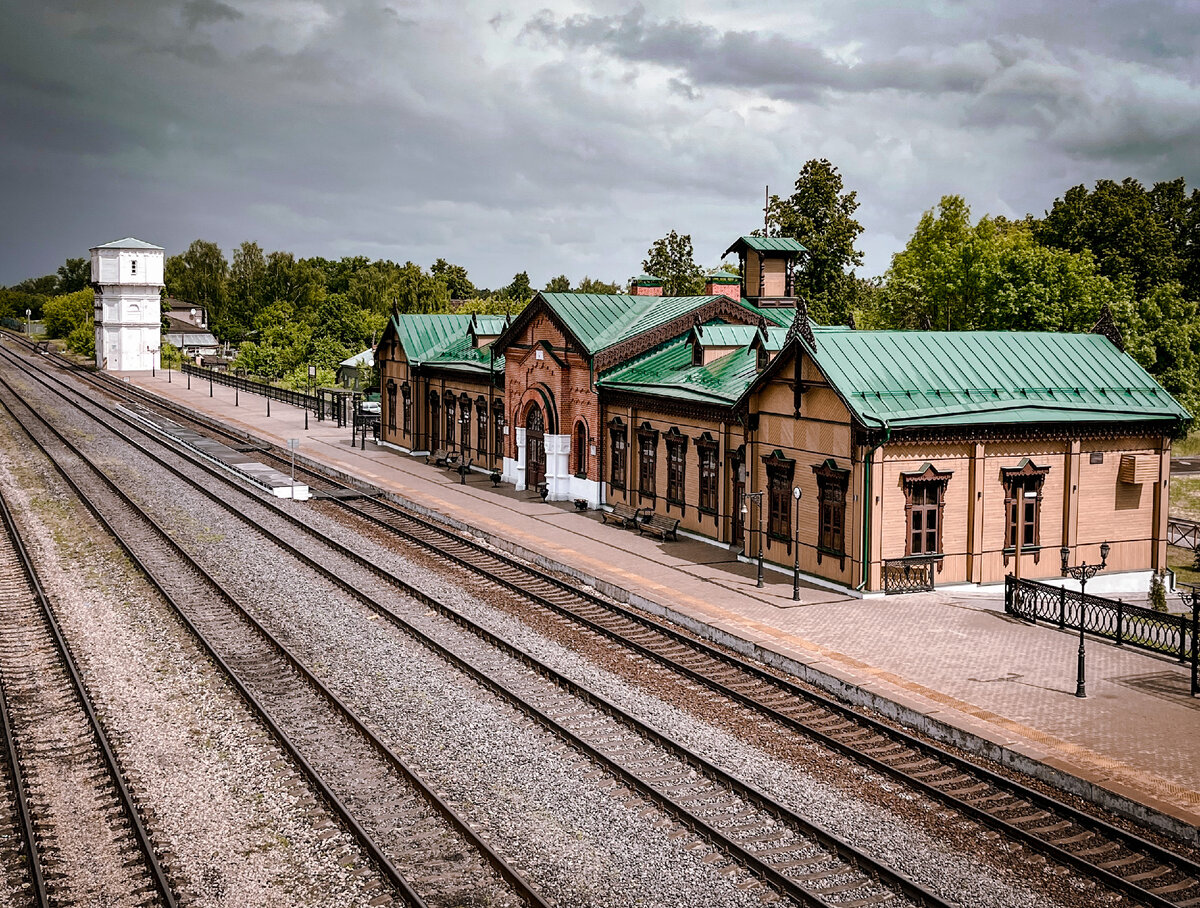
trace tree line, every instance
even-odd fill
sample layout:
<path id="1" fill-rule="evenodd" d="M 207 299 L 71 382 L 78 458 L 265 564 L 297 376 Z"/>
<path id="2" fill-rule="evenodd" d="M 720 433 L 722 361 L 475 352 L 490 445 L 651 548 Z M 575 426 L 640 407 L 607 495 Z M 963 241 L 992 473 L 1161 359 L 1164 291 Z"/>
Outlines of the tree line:
<path id="1" fill-rule="evenodd" d="M 794 237 L 808 249 L 796 272 L 795 287 L 817 322 L 881 329 L 1087 331 L 1107 306 L 1124 337 L 1128 352 L 1191 410 L 1200 410 L 1200 192 L 1181 179 L 1145 186 L 1133 178 L 1071 187 L 1040 217 L 973 216 L 963 197 L 949 195 L 922 215 L 908 241 L 881 278 L 867 279 L 855 273 L 862 263 L 857 193 L 846 189 L 836 167 L 823 158 L 805 163 L 790 194 L 770 196 L 761 235 Z M 467 312 L 515 315 L 535 293 L 526 270 L 500 289 L 476 288 L 465 267 L 439 259 L 429 267 L 361 257 L 300 258 L 284 251 L 265 253 L 255 242 L 243 242 L 228 259 L 217 244 L 197 239 L 182 253 L 165 259 L 165 294 L 206 308 L 213 333 L 238 347 L 236 366 L 303 385 L 310 363 L 325 373 L 378 339 L 390 313 Z M 87 259 L 71 257 L 55 273 L 0 289 L 0 323 L 20 329 L 27 308 L 51 337 L 65 337 L 72 348 L 90 356 L 92 304 Z M 665 295 L 702 294 L 706 272 L 695 260 L 691 236 L 673 230 L 650 245 L 641 269 L 663 280 Z M 576 283 L 559 274 L 543 288 L 555 292 L 618 293 L 624 285 L 585 277 Z"/>

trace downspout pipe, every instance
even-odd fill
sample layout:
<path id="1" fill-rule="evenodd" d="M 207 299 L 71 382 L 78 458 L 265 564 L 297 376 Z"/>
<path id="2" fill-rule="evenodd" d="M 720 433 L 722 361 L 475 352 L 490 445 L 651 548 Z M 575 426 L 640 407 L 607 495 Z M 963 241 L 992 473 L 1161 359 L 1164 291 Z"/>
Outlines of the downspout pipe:
<path id="1" fill-rule="evenodd" d="M 891 432 L 890 427 L 886 420 L 879 420 L 884 434 L 876 443 L 865 452 L 863 460 L 864 479 L 863 486 L 863 499 L 861 569 L 861 582 L 855 587 L 855 591 L 861 592 L 865 587 L 869 579 L 869 561 L 871 534 L 871 476 L 873 453 L 889 441 Z"/>

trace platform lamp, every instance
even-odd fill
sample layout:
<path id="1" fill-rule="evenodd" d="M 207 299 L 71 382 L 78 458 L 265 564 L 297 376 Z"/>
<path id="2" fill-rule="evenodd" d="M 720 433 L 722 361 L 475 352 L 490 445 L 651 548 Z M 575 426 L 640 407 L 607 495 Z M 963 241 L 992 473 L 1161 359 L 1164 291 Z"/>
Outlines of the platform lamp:
<path id="1" fill-rule="evenodd" d="M 1086 606 L 1085 590 L 1086 582 L 1106 567 L 1107 558 L 1111 550 L 1106 540 L 1100 547 L 1101 560 L 1099 564 L 1089 565 L 1085 562 L 1073 567 L 1069 565 L 1070 547 L 1064 546 L 1060 549 L 1062 576 L 1072 578 L 1080 582 L 1079 637 L 1077 668 L 1077 685 L 1075 693 L 1076 698 L 1086 698 L 1085 683 L 1085 637 L 1084 633 Z"/>
<path id="2" fill-rule="evenodd" d="M 25 311 L 26 321 L 26 331 L 27 337 L 31 337 L 31 309 L 27 308 Z"/>
<path id="3" fill-rule="evenodd" d="M 794 530 L 794 557 L 792 601 L 799 601 L 799 503 L 802 496 L 802 492 L 799 486 L 793 486 L 792 495 L 795 504 L 793 520 Z"/>
<path id="4" fill-rule="evenodd" d="M 742 508 L 743 526 L 746 525 L 749 512 L 749 504 L 752 499 L 757 504 L 758 516 L 758 543 L 757 566 L 757 578 L 756 587 L 761 589 L 764 585 L 763 574 L 763 550 L 762 527 L 763 520 L 762 507 L 763 491 L 744 492 Z"/>

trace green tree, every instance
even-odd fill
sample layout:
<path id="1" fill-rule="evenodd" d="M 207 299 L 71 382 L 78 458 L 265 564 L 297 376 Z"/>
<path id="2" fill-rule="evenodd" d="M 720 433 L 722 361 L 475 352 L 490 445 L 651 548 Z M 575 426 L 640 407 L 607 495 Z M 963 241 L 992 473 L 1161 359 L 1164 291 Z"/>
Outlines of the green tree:
<path id="1" fill-rule="evenodd" d="M 858 204 L 855 191 L 845 192 L 842 179 L 836 168 L 826 159 L 813 159 L 805 163 L 796 180 L 792 195 L 786 198 L 771 196 L 768 205 L 768 236 L 793 237 L 808 249 L 795 279 L 795 292 L 806 299 L 816 320 L 843 323 L 847 318 L 855 292 L 848 269 L 862 264 L 862 253 L 854 246 L 863 228 L 854 217 Z"/>
<path id="2" fill-rule="evenodd" d="M 231 316 L 234 320 L 248 324 L 253 320 L 254 315 L 265 302 L 267 268 L 264 253 L 257 243 L 249 241 L 243 241 L 233 255 L 227 285 Z"/>
<path id="3" fill-rule="evenodd" d="M 506 287 L 502 289 L 500 295 L 508 300 L 522 305 L 532 299 L 534 292 L 527 272 L 523 271 L 516 274 L 513 279 Z"/>
<path id="4" fill-rule="evenodd" d="M 1154 288 L 1145 299 L 1138 301 L 1131 315 L 1116 319 L 1125 336 L 1127 351 L 1194 415 L 1200 413 L 1200 308 L 1196 299 L 1185 298 L 1181 284 L 1173 281 Z"/>
<path id="5" fill-rule="evenodd" d="M 58 268 L 57 274 L 56 293 L 61 294 L 68 294 L 85 289 L 90 281 L 90 261 L 86 258 L 68 258 L 63 265 Z"/>
<path id="6" fill-rule="evenodd" d="M 76 292 L 52 297 L 46 300 L 43 306 L 42 318 L 46 336 L 54 338 L 67 338 L 78 328 L 83 327 L 88 331 L 93 331 L 94 293 L 92 289 L 88 288 Z"/>
<path id="7" fill-rule="evenodd" d="M 432 275 L 442 281 L 445 285 L 450 299 L 461 300 L 471 299 L 476 296 L 476 288 L 470 280 L 467 271 L 464 267 L 448 263 L 445 259 L 439 257 L 430 269 Z"/>
<path id="8" fill-rule="evenodd" d="M 451 298 L 444 282 L 435 277 L 410 261 L 398 268 L 392 303 L 400 313 L 427 313 L 448 312 Z"/>
<path id="9" fill-rule="evenodd" d="M 614 282 L 606 282 L 598 280 L 585 276 L 578 285 L 577 292 L 582 293 L 609 294 L 618 294 L 622 292 L 621 284 Z"/>
<path id="10" fill-rule="evenodd" d="M 164 272 L 164 282 L 169 296 L 206 308 L 211 324 L 217 324 L 228 319 L 226 282 L 229 272 L 228 263 L 219 247 L 213 243 L 197 239 L 193 241 L 184 253 L 166 258 Z"/>
<path id="11" fill-rule="evenodd" d="M 691 234 L 679 234 L 672 229 L 669 234 L 655 241 L 647 252 L 647 258 L 641 263 L 644 273 L 663 280 L 663 296 L 690 296 L 702 293 L 704 285 L 704 272 L 695 261 Z"/>
<path id="12" fill-rule="evenodd" d="M 571 291 L 571 284 L 570 280 L 564 273 L 551 279 L 544 288 L 546 292 L 550 292 L 563 293 Z"/>

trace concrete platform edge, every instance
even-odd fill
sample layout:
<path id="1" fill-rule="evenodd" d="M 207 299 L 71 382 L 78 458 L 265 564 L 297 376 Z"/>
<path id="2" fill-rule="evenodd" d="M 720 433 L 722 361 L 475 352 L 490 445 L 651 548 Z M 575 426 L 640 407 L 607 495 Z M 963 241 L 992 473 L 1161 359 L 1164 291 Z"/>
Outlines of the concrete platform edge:
<path id="1" fill-rule="evenodd" d="M 729 631 L 714 626 L 631 591 L 468 524 L 318 460 L 297 453 L 296 462 L 324 472 L 456 530 L 468 532 L 496 548 L 542 568 L 574 578 L 616 601 L 629 604 L 676 624 L 705 639 L 783 671 L 817 687 L 847 703 L 872 710 L 905 727 L 917 730 L 933 739 L 996 762 L 1133 821 L 1184 842 L 1200 845 L 1200 818 L 1167 804 L 1163 810 L 1107 789 L 1101 784 L 1035 759 L 1013 748 L 966 730 L 946 720 L 932 716 Z M 184 407 L 200 420 L 243 435 L 246 439 L 261 442 L 265 440 L 214 418 L 204 412 Z"/>

